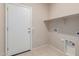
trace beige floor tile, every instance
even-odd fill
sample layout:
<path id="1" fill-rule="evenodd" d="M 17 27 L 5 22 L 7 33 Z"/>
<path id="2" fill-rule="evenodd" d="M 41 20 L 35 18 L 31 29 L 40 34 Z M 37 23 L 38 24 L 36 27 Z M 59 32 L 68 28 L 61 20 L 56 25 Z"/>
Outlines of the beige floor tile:
<path id="1" fill-rule="evenodd" d="M 64 56 L 64 53 L 63 53 L 59 50 L 54 47 L 52 47 L 47 45 L 45 46 L 41 46 L 43 47 L 36 48 L 31 51 L 27 52 L 17 55 L 18 56 Z"/>

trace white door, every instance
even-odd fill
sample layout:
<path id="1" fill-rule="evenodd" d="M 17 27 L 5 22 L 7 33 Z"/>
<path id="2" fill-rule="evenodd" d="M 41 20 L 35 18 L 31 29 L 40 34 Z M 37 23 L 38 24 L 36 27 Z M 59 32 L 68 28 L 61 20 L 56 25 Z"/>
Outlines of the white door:
<path id="1" fill-rule="evenodd" d="M 7 9 L 7 17 L 6 15 L 7 21 L 7 30 L 6 34 L 7 32 L 7 38 L 6 36 L 7 40 L 7 55 L 13 55 L 21 52 L 26 51 L 31 49 L 31 9 L 27 7 L 23 7 L 21 6 L 8 4 L 6 7 Z"/>

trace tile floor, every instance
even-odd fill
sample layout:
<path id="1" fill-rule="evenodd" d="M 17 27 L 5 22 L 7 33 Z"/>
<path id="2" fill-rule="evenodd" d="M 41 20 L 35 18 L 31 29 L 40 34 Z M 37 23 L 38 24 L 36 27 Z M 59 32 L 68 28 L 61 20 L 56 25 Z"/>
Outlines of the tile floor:
<path id="1" fill-rule="evenodd" d="M 27 52 L 17 55 L 18 56 L 64 56 L 64 53 L 57 49 L 53 47 L 46 45 L 41 47 L 33 49 L 32 50 L 32 51 Z"/>

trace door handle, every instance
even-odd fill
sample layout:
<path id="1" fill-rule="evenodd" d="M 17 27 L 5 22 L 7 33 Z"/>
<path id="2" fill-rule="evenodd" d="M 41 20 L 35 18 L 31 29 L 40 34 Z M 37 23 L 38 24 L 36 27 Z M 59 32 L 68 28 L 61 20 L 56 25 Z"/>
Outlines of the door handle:
<path id="1" fill-rule="evenodd" d="M 31 28 L 28 28 L 28 30 L 31 30 Z"/>
<path id="2" fill-rule="evenodd" d="M 30 32 L 32 31 L 30 27 L 28 28 L 27 29 L 28 33 L 32 33 Z"/>
<path id="3" fill-rule="evenodd" d="M 31 33 L 30 29 L 28 32 L 29 33 Z"/>

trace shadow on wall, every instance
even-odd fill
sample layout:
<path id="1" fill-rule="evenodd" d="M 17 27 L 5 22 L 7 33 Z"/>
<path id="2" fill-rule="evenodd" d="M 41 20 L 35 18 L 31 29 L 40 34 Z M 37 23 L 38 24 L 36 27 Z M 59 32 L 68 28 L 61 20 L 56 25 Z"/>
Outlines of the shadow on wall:
<path id="1" fill-rule="evenodd" d="M 53 31 L 58 33 L 63 34 L 75 36 L 78 36 L 79 34 L 79 14 L 74 14 L 76 15 L 71 15 L 63 17 L 61 17 L 59 18 L 46 21 L 45 20 L 45 24 L 49 32 L 53 32 Z"/>

